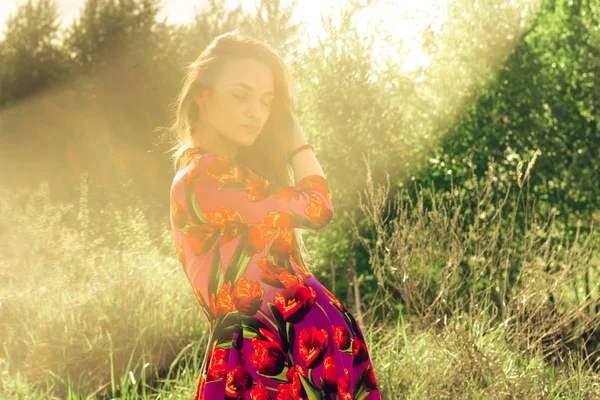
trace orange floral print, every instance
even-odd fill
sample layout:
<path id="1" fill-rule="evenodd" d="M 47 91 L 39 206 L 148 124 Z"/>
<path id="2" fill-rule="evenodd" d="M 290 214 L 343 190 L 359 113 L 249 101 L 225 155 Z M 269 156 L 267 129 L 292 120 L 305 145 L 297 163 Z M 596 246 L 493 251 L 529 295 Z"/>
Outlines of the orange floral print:
<path id="1" fill-rule="evenodd" d="M 210 309 L 214 316 L 217 317 L 224 315 L 230 312 L 236 310 L 232 300 L 231 295 L 231 281 L 227 281 L 223 286 L 220 291 L 218 297 L 215 302 L 214 294 L 211 294 L 210 303 Z"/>
<path id="2" fill-rule="evenodd" d="M 238 365 L 227 373 L 227 379 L 225 389 L 225 394 L 227 398 L 238 399 L 244 399 L 246 391 L 250 389 L 252 381 L 251 376 L 247 372 L 244 365 Z"/>
<path id="3" fill-rule="evenodd" d="M 216 157 L 211 160 L 209 164 L 206 165 L 206 175 L 212 179 L 223 184 L 227 184 L 237 182 L 242 182 L 242 168 L 232 160 L 224 157 Z"/>
<path id="4" fill-rule="evenodd" d="M 248 181 L 246 185 L 247 195 L 248 200 L 252 201 L 256 201 L 261 200 L 268 196 L 272 187 L 272 183 L 266 179 L 253 173 L 250 173 Z"/>
<path id="5" fill-rule="evenodd" d="M 266 217 L 264 223 L 269 226 L 272 226 L 284 228 L 288 228 L 292 226 L 292 218 L 289 213 L 279 212 L 270 212 Z"/>
<path id="6" fill-rule="evenodd" d="M 207 374 L 207 381 L 211 381 L 218 380 L 226 376 L 227 370 L 227 362 L 226 357 L 228 353 L 228 350 L 223 348 L 214 348 L 211 355 L 209 359 L 210 361 Z"/>
<path id="7" fill-rule="evenodd" d="M 325 287 L 323 287 L 323 290 L 331 302 L 331 303 L 335 305 L 339 310 L 344 311 L 345 308 L 344 307 L 340 301 Z"/>
<path id="8" fill-rule="evenodd" d="M 240 234 L 241 228 L 240 224 L 234 222 L 229 224 L 225 225 L 221 242 L 221 246 L 225 245 L 226 244 L 230 241 L 237 237 Z"/>
<path id="9" fill-rule="evenodd" d="M 261 281 L 275 287 L 284 288 L 290 287 L 302 282 L 302 278 L 296 273 L 292 274 L 285 268 L 276 265 L 267 259 L 267 257 L 261 257 L 258 261 L 261 271 L 260 277 Z"/>
<path id="10" fill-rule="evenodd" d="M 271 227 L 264 225 L 255 225 L 248 228 L 248 246 L 249 252 L 254 253 L 262 251 L 265 247 L 277 233 L 277 230 Z"/>
<path id="11" fill-rule="evenodd" d="M 346 350 L 350 347 L 352 339 L 351 333 L 348 329 L 343 326 L 333 325 L 334 334 L 333 339 L 335 343 L 336 343 L 340 350 Z"/>
<path id="12" fill-rule="evenodd" d="M 175 242 L 175 246 L 177 255 L 178 256 L 178 260 L 182 268 L 183 267 L 185 270 L 186 263 L 184 251 L 183 247 L 181 246 L 179 242 Z"/>
<path id="13" fill-rule="evenodd" d="M 325 224 L 332 219 L 333 215 L 330 209 L 326 208 L 323 200 L 319 197 L 310 194 L 310 202 L 305 209 L 305 213 L 310 219 L 316 223 L 324 225 Z"/>
<path id="14" fill-rule="evenodd" d="M 170 195 L 170 221 L 175 243 L 175 251 L 208 323 L 211 344 L 205 356 L 192 400 L 209 399 L 297 400 L 316 398 L 324 400 L 382 400 L 364 338 L 355 319 L 337 298 L 311 274 L 301 261 L 294 258 L 293 229 L 321 229 L 332 223 L 334 215 L 332 196 L 326 179 L 319 175 L 310 175 L 299 180 L 295 186 L 281 186 L 257 174 L 234 159 L 192 148 L 182 154 Z"/>
<path id="15" fill-rule="evenodd" d="M 251 342 L 253 351 L 250 356 L 250 363 L 262 374 L 270 376 L 275 376 L 282 372 L 285 365 L 286 357 L 283 347 L 283 343 L 279 337 L 268 330 L 263 328 L 258 329 L 259 336 L 252 338 Z"/>
<path id="16" fill-rule="evenodd" d="M 250 281 L 243 275 L 236 285 L 231 295 L 231 298 L 238 312 L 242 314 L 251 316 L 255 314 L 262 304 L 262 302 L 264 291 L 258 282 L 254 281 Z"/>
<path id="17" fill-rule="evenodd" d="M 185 224 L 187 218 L 183 209 L 177 202 L 173 197 L 170 197 L 170 207 L 171 217 L 176 227 L 182 229 Z"/>
<path id="18" fill-rule="evenodd" d="M 220 207 L 219 209 L 213 212 L 207 212 L 203 213 L 204 218 L 209 224 L 215 227 L 220 228 L 225 227 L 228 223 L 239 221 L 239 217 L 234 210 L 223 207 Z"/>
<path id="19" fill-rule="evenodd" d="M 307 377 L 307 373 L 302 366 L 296 364 L 296 365 L 291 366 L 287 373 L 286 372 L 286 377 L 289 383 L 278 384 L 278 391 L 277 400 L 298 400 L 307 398 L 307 394 L 305 389 L 300 379 L 300 374 L 305 378 Z"/>
<path id="20" fill-rule="evenodd" d="M 291 229 L 281 229 L 278 235 L 272 243 L 271 247 L 271 251 L 275 253 L 280 253 L 284 254 L 291 255 L 293 251 L 293 240 L 292 233 Z"/>
<path id="21" fill-rule="evenodd" d="M 199 226 L 192 226 L 187 229 L 187 244 L 195 254 L 200 254 L 208 250 L 207 248 L 207 244 L 210 238 L 218 232 L 215 229 L 205 225 L 201 225 Z"/>
<path id="22" fill-rule="evenodd" d="M 312 368 L 321 363 L 327 351 L 329 335 L 325 329 L 318 329 L 313 326 L 309 329 L 304 328 L 300 331 L 299 338 L 299 354 L 301 359 L 305 364 L 307 368 Z"/>
<path id="23" fill-rule="evenodd" d="M 267 388 L 260 377 L 259 377 L 255 385 L 250 391 L 250 399 L 253 400 L 269 400 L 269 392 Z"/>

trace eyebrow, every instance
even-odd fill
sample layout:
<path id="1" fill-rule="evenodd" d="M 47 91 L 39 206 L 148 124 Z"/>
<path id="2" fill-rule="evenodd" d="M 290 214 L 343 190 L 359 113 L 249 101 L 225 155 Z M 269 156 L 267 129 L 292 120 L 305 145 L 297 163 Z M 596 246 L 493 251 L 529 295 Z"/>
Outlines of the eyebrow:
<path id="1" fill-rule="evenodd" d="M 251 86 L 245 83 L 241 82 L 235 82 L 231 84 L 233 85 L 231 86 L 241 86 L 246 88 L 250 90 L 251 90 L 255 89 Z M 274 95 L 274 92 L 270 91 L 269 91 L 264 94 L 270 95 Z"/>

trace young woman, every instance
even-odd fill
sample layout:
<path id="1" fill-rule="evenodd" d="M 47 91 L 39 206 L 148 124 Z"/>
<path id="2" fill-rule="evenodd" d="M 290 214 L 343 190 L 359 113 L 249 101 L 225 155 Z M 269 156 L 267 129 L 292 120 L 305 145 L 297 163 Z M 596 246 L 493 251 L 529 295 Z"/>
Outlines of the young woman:
<path id="1" fill-rule="evenodd" d="M 355 319 L 342 303 L 309 272 L 300 250 L 299 229 L 321 229 L 331 224 L 334 214 L 331 192 L 324 173 L 293 114 L 288 70 L 281 58 L 265 43 L 233 31 L 217 37 L 189 67 L 185 82 L 176 105 L 176 117 L 172 126 L 177 138 L 174 155 L 176 171 L 170 191 L 172 231 L 177 255 L 210 328 L 207 348 L 197 383 L 194 399 L 360 399 L 375 400 L 381 397 L 363 334 Z"/>

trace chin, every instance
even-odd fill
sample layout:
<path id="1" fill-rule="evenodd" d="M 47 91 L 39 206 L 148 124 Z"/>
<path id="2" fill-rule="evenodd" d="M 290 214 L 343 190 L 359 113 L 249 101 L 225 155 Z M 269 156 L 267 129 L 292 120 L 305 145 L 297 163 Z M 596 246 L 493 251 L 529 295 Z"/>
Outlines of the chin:
<path id="1" fill-rule="evenodd" d="M 232 130 L 230 135 L 228 135 L 229 139 L 233 142 L 240 146 L 250 146 L 254 144 L 262 132 L 262 128 L 261 130 L 254 134 L 250 134 L 246 131 Z"/>
<path id="2" fill-rule="evenodd" d="M 242 139 L 237 141 L 240 146 L 250 146 L 254 144 L 255 143 L 258 136 L 257 134 L 257 136 L 241 138 Z"/>

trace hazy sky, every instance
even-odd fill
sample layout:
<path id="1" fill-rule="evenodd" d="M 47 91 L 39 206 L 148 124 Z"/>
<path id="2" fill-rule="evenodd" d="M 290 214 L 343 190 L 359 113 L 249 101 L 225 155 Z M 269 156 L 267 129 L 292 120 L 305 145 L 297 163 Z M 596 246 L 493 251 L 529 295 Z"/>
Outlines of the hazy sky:
<path id="1" fill-rule="evenodd" d="M 413 50 L 410 59 L 413 66 L 426 64 L 426 60 L 414 38 L 428 21 L 435 20 L 440 21 L 445 15 L 447 2 L 452 0 L 395 0 L 381 0 L 379 4 L 368 17 L 381 19 L 377 26 L 389 32 L 394 32 L 394 36 L 405 39 L 405 45 Z M 343 0 L 298 0 L 296 7 L 296 13 L 293 17 L 293 22 L 304 22 L 308 26 L 309 38 L 310 43 L 314 43 L 315 38 L 322 30 L 320 19 L 320 11 L 335 14 L 335 8 L 345 3 Z M 169 23 L 187 23 L 193 18 L 195 7 L 200 8 L 203 2 L 199 0 L 161 0 L 162 7 L 161 18 L 166 17 Z M 61 25 L 65 27 L 71 24 L 73 19 L 78 16 L 86 0 L 54 0 L 61 16 Z M 0 0 L 0 39 L 4 37 L 4 26 L 6 18 L 16 9 L 18 3 L 24 3 L 26 0 Z M 244 9 L 248 10 L 253 8 L 261 1 L 257 0 L 223 0 L 227 5 L 234 6 L 241 4 Z"/>

